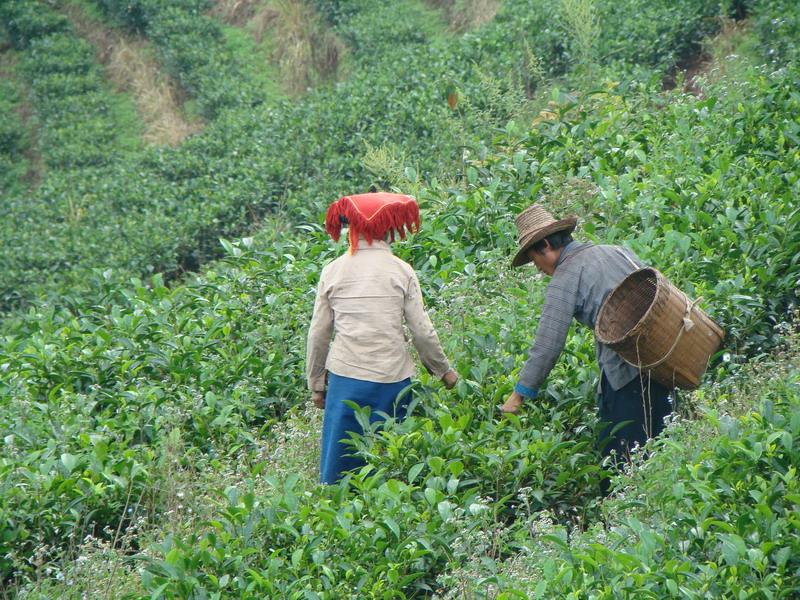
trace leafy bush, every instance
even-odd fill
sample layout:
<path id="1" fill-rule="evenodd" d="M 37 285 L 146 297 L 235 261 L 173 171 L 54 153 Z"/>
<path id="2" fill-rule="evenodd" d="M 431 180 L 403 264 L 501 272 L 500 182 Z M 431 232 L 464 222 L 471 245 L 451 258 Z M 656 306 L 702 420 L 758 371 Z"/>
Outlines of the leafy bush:
<path id="1" fill-rule="evenodd" d="M 753 0 L 755 17 L 755 27 L 761 40 L 764 54 L 779 65 L 789 61 L 796 61 L 800 51 L 798 43 L 800 36 L 800 11 L 794 2 L 783 0 Z"/>
<path id="2" fill-rule="evenodd" d="M 123 142 L 130 127 L 122 119 L 119 103 L 108 91 L 95 59 L 93 48 L 86 42 L 77 38 L 64 18 L 33 3 L 16 0 L 5 5 L 2 9 L 14 42 L 21 51 L 18 71 L 29 86 L 32 101 L 41 121 L 40 148 L 47 166 L 54 169 L 106 165 L 122 151 L 132 149 Z M 128 134 L 127 139 L 136 139 Z"/>
<path id="3" fill-rule="evenodd" d="M 310 594 L 322 598 L 365 597 L 403 597 L 403 590 L 427 590 L 426 575 L 440 563 L 461 522 L 452 519 L 445 524 L 444 518 L 454 513 L 454 507 L 447 499 L 450 495 L 442 489 L 412 486 L 397 480 L 362 475 L 354 479 L 359 495 L 350 497 L 344 487 L 329 495 L 322 487 L 310 494 L 297 486 L 297 478 L 290 477 L 286 482 L 267 481 L 274 488 L 264 500 L 249 490 L 227 489 L 224 493 L 225 505 L 214 520 L 210 531 L 187 540 L 168 539 L 157 549 L 164 558 L 151 560 L 144 581 L 146 587 L 166 598 L 188 597 L 194 594 L 229 594 L 252 599 L 273 596 L 288 598 L 306 598 Z M 227 561 L 229 551 L 241 556 L 243 560 Z"/>
<path id="4" fill-rule="evenodd" d="M 94 51 L 90 44 L 74 36 L 72 32 L 68 30 L 56 35 L 49 35 L 28 39 L 24 60 L 21 66 L 21 72 L 32 80 L 40 76 L 55 74 L 69 74 L 77 77 L 86 76 L 91 72 L 97 76 Z"/>
<path id="5" fill-rule="evenodd" d="M 146 594 L 163 597 L 394 597 L 434 594 L 463 560 L 474 556 L 497 583 L 497 563 L 530 546 L 531 516 L 544 509 L 552 516 L 549 553 L 530 568 L 547 570 L 529 591 L 608 595 L 610 585 L 662 596 L 681 591 L 755 593 L 758 577 L 789 591 L 795 588 L 792 546 L 796 421 L 790 416 L 793 400 L 736 430 L 720 419 L 726 438 L 685 469 L 670 461 L 668 475 L 651 487 L 654 508 L 662 498 L 674 518 L 655 523 L 656 534 L 629 519 L 619 529 L 642 542 L 627 555 L 596 540 L 573 552 L 564 532 L 605 517 L 595 498 L 602 471 L 593 445 L 595 368 L 589 332 L 574 332 L 537 405 L 518 418 L 498 419 L 495 407 L 509 391 L 541 306 L 543 285 L 527 272 L 510 272 L 507 262 L 514 245 L 513 215 L 540 195 L 555 213 L 580 212 L 583 237 L 628 244 L 694 297 L 701 295 L 731 334 L 726 348 L 736 360 L 713 365 L 710 380 L 737 372 L 740 352 L 757 353 L 781 337 L 777 328 L 797 301 L 798 256 L 796 64 L 780 70 L 754 69 L 742 83 L 707 90 L 701 99 L 627 82 L 590 94 L 555 95 L 533 124 L 511 121 L 461 161 L 462 144 L 500 117 L 450 110 L 437 86 L 461 64 L 455 54 L 434 55 L 422 44 L 389 48 L 379 71 L 366 70 L 338 88 L 317 91 L 301 104 L 222 112 L 206 133 L 175 150 L 155 149 L 124 163 L 64 172 L 43 182 L 36 205 L 13 198 L 1 207 L 3 236 L 29 251 L 8 259 L 6 294 L 57 289 L 59 297 L 8 316 L 0 346 L 0 436 L 9 451 L 1 457 L 0 522 L 4 522 L 2 577 L 31 574 L 43 543 L 61 549 L 86 533 L 129 524 L 130 501 L 153 520 L 165 503 L 160 458 L 177 437 L 183 460 L 211 466 L 220 452 L 241 460 L 245 481 L 218 489 L 219 504 L 205 526 L 174 532 L 144 550 Z M 452 395 L 435 391 L 424 373 L 415 392 L 420 404 L 410 418 L 352 441 L 370 464 L 338 488 L 263 478 L 258 441 L 270 435 L 271 425 L 304 398 L 301 366 L 305 331 L 319 268 L 336 254 L 319 226 L 321 209 L 330 198 L 374 176 L 358 159 L 365 141 L 413 157 L 414 165 L 402 165 L 402 189 L 418 196 L 426 225 L 397 252 L 419 271 L 433 319 L 463 379 Z M 284 209 L 256 238 L 221 244 L 228 257 L 185 285 L 167 288 L 163 276 L 131 281 L 130 273 L 161 271 L 175 274 L 212 256 L 218 231 L 234 234 L 251 218 L 277 207 Z M 340 27 L 394 24 L 387 14 L 429 17 L 429 12 L 366 4 L 327 3 Z M 709 536 L 693 535 L 678 511 L 686 504 Z M 773 399 L 797 396 L 794 380 L 766 391 Z M 110 269 L 92 269 L 84 263 L 99 255 Z M 491 33 L 489 27 L 457 42 L 465 45 Z M 689 571 L 687 552 L 708 569 Z M 388 72 L 389 56 L 404 58 Z M 782 547 L 764 541 L 771 530 Z"/>
<path id="6" fill-rule="evenodd" d="M 797 576 L 798 524 L 795 516 L 800 500 L 795 474 L 800 458 L 795 441 L 800 430 L 797 408 L 800 401 L 800 381 L 796 350 L 781 359 L 767 358 L 761 367 L 748 369 L 747 376 L 713 390 L 704 420 L 694 423 L 680 423 L 671 429 L 670 437 L 653 445 L 654 454 L 620 480 L 616 496 L 604 505 L 604 521 L 583 532 L 552 525 L 531 539 L 519 556 L 497 571 L 503 592 L 499 597 L 511 598 L 524 592 L 526 597 L 550 598 L 623 597 L 628 598 L 709 597 L 791 598 L 800 591 L 800 581 Z M 738 403 L 743 414 L 727 412 Z M 745 396 L 738 386 L 748 390 Z"/>
<path id="7" fill-rule="evenodd" d="M 70 28 L 68 21 L 64 16 L 48 10 L 42 10 L 40 6 L 28 0 L 9 0 L 0 7 L 0 14 L 4 27 L 8 31 L 10 40 L 17 48 L 24 48 L 32 41 L 53 34 L 69 32 Z"/>
<path id="8" fill-rule="evenodd" d="M 702 39 L 719 31 L 719 17 L 723 12 L 719 2 L 697 2 L 693 0 L 665 0 L 643 3 L 634 0 L 598 2 L 597 11 L 602 31 L 598 44 L 598 53 L 603 61 L 621 61 L 630 65 L 649 65 L 667 73 L 699 52 Z"/>
<path id="9" fill-rule="evenodd" d="M 23 124 L 18 120 L 10 118 L 0 125 L 0 153 L 10 156 L 16 156 L 25 146 L 25 141 L 27 133 Z M 6 108 L 10 104 L 3 103 Z M 10 113 L 4 111 L 5 115 Z"/>
<path id="10" fill-rule="evenodd" d="M 169 433 L 178 430 L 189 446 L 211 453 L 216 445 L 232 450 L 255 443 L 249 430 L 281 415 L 296 399 L 302 348 L 291 340 L 306 324 L 298 316 L 306 313 L 313 298 L 299 293 L 291 300 L 286 290 L 307 286 L 317 264 L 311 260 L 295 271 L 290 266 L 277 273 L 271 263 L 285 252 L 277 239 L 264 267 L 251 257 L 242 260 L 250 275 L 221 266 L 219 273 L 209 272 L 203 282 L 172 292 L 156 277 L 149 289 L 140 283 L 130 288 L 115 288 L 99 273 L 95 291 L 107 301 L 90 312 L 46 311 L 30 315 L 14 336 L 3 339 L 0 363 L 6 376 L 0 385 L 0 431 L 10 452 L 0 459 L 0 469 L 4 474 L 0 515 L 10 528 L 3 542 L 2 578 L 9 577 L 13 567 L 25 570 L 35 548 L 81 538 L 88 533 L 101 537 L 105 528 L 118 528 L 120 519 L 134 519 L 123 510 L 137 505 L 156 512 L 161 501 L 155 476 L 156 462 Z M 243 251 L 225 242 L 235 256 Z M 274 321 L 263 321 L 263 314 L 271 314 Z"/>
<path id="11" fill-rule="evenodd" d="M 0 111 L 5 117 L 0 124 L 0 191 L 5 195 L 21 192 L 21 180 L 28 168 L 28 162 L 24 154 L 31 146 L 29 129 L 23 121 L 19 111 L 21 100 L 21 87 L 15 78 L 0 82 Z"/>
<path id="12" fill-rule="evenodd" d="M 542 193 L 557 212 L 577 212 L 585 216 L 585 233 L 609 242 L 627 241 L 644 259 L 664 271 L 691 295 L 705 297 L 727 330 L 731 345 L 743 351 L 769 346 L 774 341 L 773 325 L 787 317 L 798 303 L 798 207 L 792 199 L 796 192 L 796 124 L 784 117 L 797 111 L 797 70 L 791 68 L 765 80 L 757 71 L 741 91 L 758 84 L 760 92 L 745 105 L 737 87 L 714 89 L 705 100 L 675 96 L 669 106 L 661 107 L 659 98 L 625 91 L 597 94 L 577 101 L 570 99 L 530 132 L 508 136 L 504 143 L 514 151 L 482 156 L 475 164 L 476 186 L 489 188 L 519 210 L 532 196 Z M 765 126 L 767 119 L 774 124 L 777 136 Z"/>

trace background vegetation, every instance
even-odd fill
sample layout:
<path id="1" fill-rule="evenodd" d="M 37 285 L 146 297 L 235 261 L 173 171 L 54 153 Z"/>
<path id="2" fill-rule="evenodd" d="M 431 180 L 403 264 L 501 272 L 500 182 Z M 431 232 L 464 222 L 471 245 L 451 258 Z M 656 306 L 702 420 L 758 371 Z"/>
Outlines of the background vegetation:
<path id="1" fill-rule="evenodd" d="M 793 597 L 797 592 L 798 341 L 792 325 L 800 287 L 797 8 L 790 0 L 639 2 L 570 1 L 444 2 L 317 1 L 302 5 L 315 36 L 301 40 L 285 3 L 127 2 L 46 2 L 11 0 L 0 5 L 4 40 L 0 103 L 13 116 L 2 124 L 2 295 L 5 314 L 0 341 L 0 572 L 3 596 L 25 598 L 236 598 Z M 556 213 L 578 213 L 583 238 L 628 245 L 705 306 L 729 333 L 699 392 L 681 397 L 682 412 L 667 434 L 616 480 L 613 499 L 597 497 L 604 470 L 593 446 L 595 370 L 591 332 L 576 329 L 541 398 L 518 417 L 499 418 L 496 407 L 510 391 L 538 317 L 545 284 L 531 272 L 510 272 L 515 213 L 538 198 Z M 327 202 L 371 184 L 416 195 L 423 210 L 423 231 L 395 249 L 419 271 L 433 320 L 462 380 L 452 393 L 420 374 L 412 417 L 352 440 L 369 466 L 333 488 L 315 483 L 320 416 L 308 407 L 302 378 L 305 333 L 320 267 L 339 253 L 322 232 L 321 216 Z M 185 113 L 202 115 L 203 129 L 175 147 L 146 142 L 134 96 L 106 82 L 101 58 L 75 25 L 75 7 L 151 46 L 153 59 L 182 89 Z M 281 74 L 286 65 L 308 65 L 295 88 Z"/>

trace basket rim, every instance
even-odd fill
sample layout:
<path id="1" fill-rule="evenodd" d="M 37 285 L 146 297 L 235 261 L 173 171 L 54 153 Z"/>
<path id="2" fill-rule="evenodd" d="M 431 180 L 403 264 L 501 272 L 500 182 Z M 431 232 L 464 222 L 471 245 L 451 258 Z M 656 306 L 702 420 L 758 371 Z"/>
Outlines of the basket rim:
<path id="1" fill-rule="evenodd" d="M 660 283 L 666 279 L 662 273 L 653 267 L 646 266 L 633 271 L 627 275 L 606 297 L 602 304 L 597 316 L 595 327 L 595 334 L 599 342 L 608 345 L 617 344 L 638 334 L 638 331 L 654 305 L 661 289 Z M 614 339 L 610 339 L 603 336 L 600 329 L 600 325 L 604 317 L 608 312 L 611 299 L 619 292 L 625 283 L 635 276 L 638 276 L 647 271 L 654 273 L 656 278 L 656 290 L 650 303 L 635 324 L 620 337 Z"/>

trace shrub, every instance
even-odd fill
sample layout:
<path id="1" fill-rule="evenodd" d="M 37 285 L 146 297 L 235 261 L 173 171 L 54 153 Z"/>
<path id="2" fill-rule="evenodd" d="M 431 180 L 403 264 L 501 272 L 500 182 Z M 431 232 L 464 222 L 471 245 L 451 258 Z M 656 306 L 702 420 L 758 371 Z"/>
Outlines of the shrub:
<path id="1" fill-rule="evenodd" d="M 5 310 L 39 297 L 77 293 L 91 268 L 110 267 L 123 279 L 160 270 L 170 279 L 219 255 L 217 236 L 241 234 L 273 207 L 291 197 L 298 211 L 291 218 L 301 221 L 335 195 L 372 184 L 372 176 L 359 159 L 368 147 L 394 146 L 400 155 L 413 156 L 418 178 L 462 170 L 461 151 L 475 137 L 486 138 L 520 112 L 519 107 L 545 77 L 565 74 L 574 58 L 560 26 L 549 17 L 561 6 L 553 0 L 541 0 L 532 11 L 528 2 L 508 2 L 491 23 L 460 38 L 445 38 L 438 20 L 421 7 L 373 2 L 316 4 L 352 47 L 354 68 L 350 80 L 309 94 L 300 103 L 278 102 L 253 106 L 265 97 L 249 77 L 243 77 L 217 23 L 203 14 L 203 2 L 167 3 L 157 0 L 123 3 L 107 0 L 106 10 L 132 27 L 147 32 L 184 86 L 196 93 L 203 112 L 219 121 L 176 151 L 151 151 L 129 156 L 130 145 L 117 138 L 120 148 L 109 148 L 111 127 L 99 126 L 100 114 L 86 114 L 87 130 L 100 134 L 87 149 L 78 138 L 65 152 L 55 152 L 48 165 L 88 168 L 83 178 L 59 173 L 46 180 L 35 196 L 33 210 L 28 199 L 11 204 L 27 206 L 19 215 L 20 222 L 29 216 L 31 231 L 23 236 L 24 245 L 5 246 L 10 266 L 0 279 Z M 84 81 L 43 78 L 41 94 L 48 104 L 38 109 L 48 117 L 48 129 L 56 127 L 58 109 L 77 106 L 57 92 L 61 89 L 85 90 L 87 110 L 113 112 L 111 101 L 104 110 L 91 70 Z M 654 46 L 651 27 L 636 25 L 641 28 L 618 43 L 645 44 L 674 52 L 678 36 Z M 64 224 L 62 216 L 88 201 L 93 198 L 80 220 Z M 459 90 L 459 106 L 453 111 L 446 102 L 449 84 Z M 694 17 L 669 31 L 697 31 L 698 23 Z M 672 14 L 664 3 L 652 8 L 666 23 Z M 598 45 L 603 48 L 605 36 L 617 40 L 618 30 L 604 27 Z M 67 125 L 55 138 L 60 141 L 77 129 Z M 70 48 L 70 57 L 81 51 L 63 41 L 53 48 Z M 597 4 L 598 19 L 608 19 L 603 5 Z M 660 58 L 647 59 L 647 66 L 667 64 Z M 100 168 L 124 155 L 124 164 Z M 76 226 L 87 233 L 75 236 Z"/>
<path id="2" fill-rule="evenodd" d="M 130 28 L 145 33 L 153 41 L 168 72 L 177 79 L 186 91 L 197 99 L 204 117 L 212 119 L 224 110 L 239 107 L 248 109 L 265 101 L 267 94 L 263 84 L 241 63 L 252 57 L 236 56 L 225 39 L 220 24 L 202 12 L 210 6 L 205 0 L 187 0 L 179 2 L 169 2 L 165 0 L 141 0 L 133 3 L 114 0 L 101 0 L 101 4 L 106 12 Z"/>
<path id="3" fill-rule="evenodd" d="M 0 7 L 0 16 L 12 42 L 18 49 L 23 49 L 33 40 L 54 34 L 69 32 L 69 24 L 65 16 L 46 10 L 41 10 L 36 4 L 26 0 L 9 0 Z"/>
<path id="4" fill-rule="evenodd" d="M 798 44 L 800 33 L 800 11 L 795 3 L 782 0 L 753 0 L 753 7 L 755 27 L 762 44 L 763 53 L 768 59 L 778 64 L 783 64 L 790 61 L 796 61 L 800 52 Z"/>
<path id="5" fill-rule="evenodd" d="M 779 358 L 765 358 L 763 368 L 749 368 L 747 375 L 710 391 L 704 420 L 673 425 L 669 438 L 655 443 L 650 460 L 639 462 L 627 476 L 620 478 L 616 496 L 604 505 L 604 520 L 584 532 L 551 526 L 526 543 L 523 553 L 498 571 L 502 598 L 524 593 L 542 597 L 584 598 L 589 597 L 720 597 L 789 598 L 797 594 L 800 586 L 797 575 L 797 523 L 795 517 L 799 498 L 794 473 L 800 459 L 795 442 L 800 422 L 795 416 L 800 392 L 795 353 Z M 728 414 L 733 401 L 740 404 L 741 413 Z M 755 390 L 755 395 L 742 396 L 739 386 Z M 486 568 L 472 582 L 488 575 Z M 481 588 L 472 584 L 468 592 Z"/>

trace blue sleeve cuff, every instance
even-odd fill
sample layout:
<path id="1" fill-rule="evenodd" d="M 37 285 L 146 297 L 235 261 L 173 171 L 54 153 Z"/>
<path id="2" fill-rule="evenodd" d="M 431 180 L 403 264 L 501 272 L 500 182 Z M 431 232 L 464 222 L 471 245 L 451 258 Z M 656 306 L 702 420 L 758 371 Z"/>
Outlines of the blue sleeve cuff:
<path id="1" fill-rule="evenodd" d="M 530 399 L 536 398 L 538 394 L 538 390 L 536 389 L 526 387 L 519 383 L 518 382 L 515 386 L 514 390 L 518 393 Z"/>

